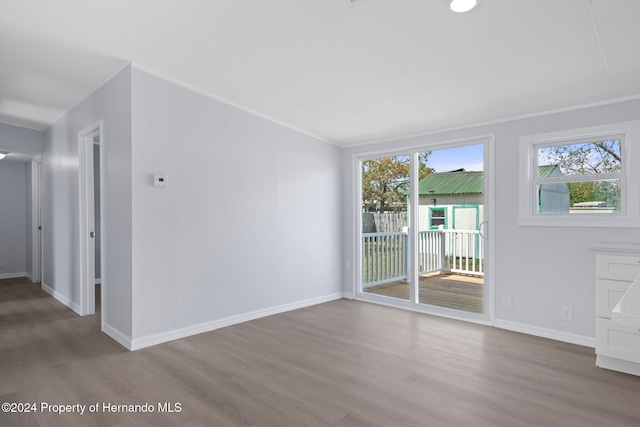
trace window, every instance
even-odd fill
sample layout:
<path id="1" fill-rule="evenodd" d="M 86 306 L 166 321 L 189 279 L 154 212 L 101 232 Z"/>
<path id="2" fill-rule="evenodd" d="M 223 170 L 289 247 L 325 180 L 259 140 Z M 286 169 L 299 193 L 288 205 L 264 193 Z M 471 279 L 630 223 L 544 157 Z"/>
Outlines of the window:
<path id="1" fill-rule="evenodd" d="M 542 214 L 551 213 L 620 213 L 620 192 L 624 177 L 622 169 L 622 147 L 625 135 L 610 135 L 583 142 L 583 139 L 559 144 L 534 144 L 534 165 L 532 169 L 535 175 L 533 179 L 537 192 L 537 212 Z"/>
<path id="2" fill-rule="evenodd" d="M 630 169 L 629 164 L 638 164 L 629 157 L 636 154 L 630 150 L 631 138 L 638 136 L 639 122 L 627 122 L 546 134 L 524 136 L 520 138 L 520 204 L 519 225 L 633 227 L 640 226 L 640 215 L 638 189 L 640 185 L 638 172 Z M 630 191 L 630 186 L 634 187 L 636 191 Z"/>
<path id="3" fill-rule="evenodd" d="M 443 229 L 447 228 L 446 225 L 446 208 L 429 208 L 430 214 L 429 221 L 430 219 L 430 229 L 432 230 Z"/>

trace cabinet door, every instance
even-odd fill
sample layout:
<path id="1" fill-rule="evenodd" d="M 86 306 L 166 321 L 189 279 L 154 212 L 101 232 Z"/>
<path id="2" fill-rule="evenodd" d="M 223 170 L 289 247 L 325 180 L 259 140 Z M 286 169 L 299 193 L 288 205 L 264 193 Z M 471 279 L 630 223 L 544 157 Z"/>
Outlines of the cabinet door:
<path id="1" fill-rule="evenodd" d="M 604 279 L 596 279 L 596 317 L 611 318 L 611 312 L 620 299 L 628 289 L 632 282 L 624 281 L 619 281 Z"/>
<path id="2" fill-rule="evenodd" d="M 633 362 L 640 363 L 640 333 L 637 329 L 613 324 L 609 319 L 596 318 L 596 354 Z"/>

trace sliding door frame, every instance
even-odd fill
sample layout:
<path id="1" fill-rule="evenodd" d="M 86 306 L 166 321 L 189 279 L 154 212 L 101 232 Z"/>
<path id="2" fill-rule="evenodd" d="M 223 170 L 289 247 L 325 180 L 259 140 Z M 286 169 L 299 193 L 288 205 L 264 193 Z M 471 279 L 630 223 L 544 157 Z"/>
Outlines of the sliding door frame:
<path id="1" fill-rule="evenodd" d="M 432 142 L 387 150 L 366 151 L 354 154 L 352 160 L 354 179 L 355 216 L 354 251 L 354 276 L 353 294 L 355 299 L 375 303 L 397 307 L 420 312 L 485 324 L 492 324 L 495 317 L 495 295 L 494 288 L 495 260 L 495 237 L 492 232 L 495 224 L 494 163 L 495 155 L 494 134 L 488 134 L 438 142 Z M 483 144 L 484 176 L 484 221 L 483 234 L 487 236 L 485 242 L 484 311 L 482 315 L 418 303 L 417 287 L 418 273 L 416 246 L 418 237 L 419 204 L 417 191 L 418 185 L 418 152 L 441 150 Z M 410 300 L 403 300 L 362 292 L 362 162 L 382 157 L 392 157 L 406 154 L 411 157 L 409 225 L 407 273 L 410 284 Z"/>

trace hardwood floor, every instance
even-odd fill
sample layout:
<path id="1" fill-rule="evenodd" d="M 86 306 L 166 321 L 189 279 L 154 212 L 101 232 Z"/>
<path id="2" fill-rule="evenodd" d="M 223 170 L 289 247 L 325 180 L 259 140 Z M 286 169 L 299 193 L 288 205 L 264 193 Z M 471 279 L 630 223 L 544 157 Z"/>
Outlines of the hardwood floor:
<path id="1" fill-rule="evenodd" d="M 340 300 L 252 321 L 130 353 L 99 331 L 99 316 L 80 317 L 24 279 L 0 280 L 0 402 L 66 404 L 155 405 L 154 413 L 99 412 L 81 414 L 27 413 L 0 413 L 0 426 L 138 426 L 142 425 L 191 426 L 617 426 L 640 426 L 640 378 L 595 367 L 593 349 L 458 321 L 356 301 Z M 158 402 L 181 403 L 181 412 L 159 413 Z"/>

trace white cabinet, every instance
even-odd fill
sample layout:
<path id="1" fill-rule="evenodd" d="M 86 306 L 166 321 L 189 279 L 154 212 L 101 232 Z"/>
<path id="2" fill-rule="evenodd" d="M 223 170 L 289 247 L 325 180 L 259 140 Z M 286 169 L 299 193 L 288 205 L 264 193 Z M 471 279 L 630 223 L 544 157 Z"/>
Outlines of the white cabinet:
<path id="1" fill-rule="evenodd" d="M 633 282 L 640 274 L 640 245 L 622 244 L 597 244 L 590 248 L 596 251 L 596 342 L 597 366 L 640 376 L 640 329 L 616 324 L 612 319 L 611 312 Z"/>

